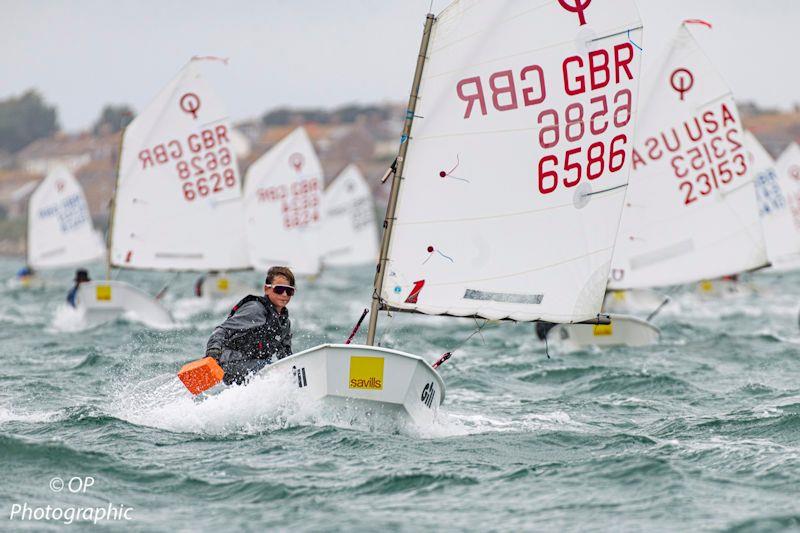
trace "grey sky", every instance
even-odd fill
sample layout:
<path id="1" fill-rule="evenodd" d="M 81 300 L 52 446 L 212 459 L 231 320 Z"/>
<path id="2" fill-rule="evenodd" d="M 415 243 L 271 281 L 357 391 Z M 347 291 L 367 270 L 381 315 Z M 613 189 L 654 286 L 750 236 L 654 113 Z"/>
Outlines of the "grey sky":
<path id="1" fill-rule="evenodd" d="M 214 82 L 227 102 L 233 119 L 256 117 L 268 109 L 282 105 L 327 107 L 350 102 L 405 101 L 408 93 L 421 30 L 431 0 L 174 0 L 0 0 L 0 99 L 35 86 L 58 108 L 62 126 L 71 131 L 88 127 L 106 102 L 127 103 L 140 110 L 192 55 L 214 55 L 230 57 L 230 64 Z M 645 26 L 645 61 L 657 54 L 683 18 L 703 18 L 713 23 L 714 31 L 695 31 L 740 100 L 754 100 L 763 105 L 787 108 L 800 100 L 800 0 L 638 0 Z M 434 0 L 434 12 L 440 12 L 450 0 Z"/>

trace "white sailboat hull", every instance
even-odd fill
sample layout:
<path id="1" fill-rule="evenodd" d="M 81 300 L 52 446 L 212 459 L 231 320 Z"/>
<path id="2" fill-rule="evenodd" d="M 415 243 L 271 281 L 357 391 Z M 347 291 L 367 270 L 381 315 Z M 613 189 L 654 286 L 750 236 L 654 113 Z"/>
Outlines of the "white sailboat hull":
<path id="1" fill-rule="evenodd" d="M 83 313 L 84 320 L 88 326 L 95 326 L 115 319 L 121 316 L 126 316 L 154 327 L 167 327 L 174 323 L 170 313 L 155 299 L 134 286 L 118 281 L 95 281 L 81 284 L 76 296 L 76 306 L 79 312 Z"/>
<path id="2" fill-rule="evenodd" d="M 642 319 L 626 315 L 619 315 L 611 314 L 611 324 L 605 325 L 567 324 L 560 324 L 551 329 L 547 335 L 548 342 L 554 343 L 561 349 L 567 351 L 579 350 L 591 346 L 625 346 L 636 347 L 654 344 L 660 339 L 660 329 Z"/>
<path id="3" fill-rule="evenodd" d="M 260 374 L 284 373 L 307 399 L 322 402 L 326 407 L 345 410 L 347 414 L 374 416 L 412 422 L 417 425 L 430 424 L 436 417 L 445 395 L 445 386 L 440 376 L 425 360 L 418 356 L 390 349 L 361 345 L 326 344 L 311 348 L 278 361 L 262 370 Z"/>
<path id="4" fill-rule="evenodd" d="M 696 291 L 701 297 L 710 298 L 743 297 L 754 295 L 757 291 L 754 285 L 750 283 L 726 279 L 716 279 L 714 280 L 706 280 L 699 282 L 696 286 Z"/>
<path id="5" fill-rule="evenodd" d="M 626 314 L 639 313 L 648 314 L 660 306 L 666 300 L 664 296 L 652 290 L 646 289 L 632 289 L 630 290 L 608 290 L 605 297 L 603 307 L 604 312 Z"/>
<path id="6" fill-rule="evenodd" d="M 209 275 L 203 280 L 202 287 L 202 296 L 216 300 L 232 297 L 242 297 L 254 291 L 258 286 L 254 285 L 248 286 L 224 274 L 214 275 Z"/>

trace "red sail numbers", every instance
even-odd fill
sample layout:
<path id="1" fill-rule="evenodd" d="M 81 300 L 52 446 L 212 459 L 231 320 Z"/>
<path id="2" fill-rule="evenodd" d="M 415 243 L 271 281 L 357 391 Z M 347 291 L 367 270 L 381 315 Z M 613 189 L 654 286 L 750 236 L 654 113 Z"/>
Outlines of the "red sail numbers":
<path id="1" fill-rule="evenodd" d="M 600 48 L 583 55 L 572 55 L 562 60 L 559 76 L 565 94 L 575 100 L 562 108 L 547 108 L 548 84 L 544 69 L 539 65 L 528 65 L 517 71 L 510 69 L 492 73 L 488 77 L 474 76 L 460 80 L 456 86 L 456 96 L 465 103 L 464 120 L 474 120 L 493 112 L 502 112 L 535 106 L 543 107 L 537 116 L 538 144 L 546 154 L 538 160 L 538 191 L 544 195 L 552 193 L 560 187 L 573 188 L 585 179 L 594 180 L 606 174 L 619 171 L 624 167 L 627 155 L 628 136 L 621 132 L 609 140 L 600 138 L 628 126 L 632 117 L 633 95 L 628 86 L 634 79 L 633 64 L 635 50 L 630 43 L 621 43 L 608 49 Z M 586 104 L 577 98 L 599 93 Z M 618 89 L 612 92 L 608 86 Z"/>
<path id="2" fill-rule="evenodd" d="M 747 161 L 741 138 L 741 127 L 727 103 L 724 102 L 687 120 L 680 125 L 668 128 L 644 139 L 642 146 L 633 150 L 632 161 L 634 170 L 667 158 L 683 203 L 688 206 L 729 184 L 737 177 L 745 176 L 747 169 Z"/>
<path id="3" fill-rule="evenodd" d="M 173 139 L 139 151 L 138 159 L 142 171 L 168 164 L 173 166 L 177 180 L 180 184 L 184 199 L 189 202 L 199 197 L 203 198 L 238 186 L 238 178 L 233 166 L 233 157 L 229 148 L 230 142 L 227 127 L 222 124 L 187 136 L 185 140 Z"/>
<path id="4" fill-rule="evenodd" d="M 295 182 L 291 186 L 283 185 L 258 189 L 256 193 L 259 202 L 280 202 L 284 228 L 299 228 L 307 226 L 320 220 L 320 192 L 319 181 L 316 177 Z"/>

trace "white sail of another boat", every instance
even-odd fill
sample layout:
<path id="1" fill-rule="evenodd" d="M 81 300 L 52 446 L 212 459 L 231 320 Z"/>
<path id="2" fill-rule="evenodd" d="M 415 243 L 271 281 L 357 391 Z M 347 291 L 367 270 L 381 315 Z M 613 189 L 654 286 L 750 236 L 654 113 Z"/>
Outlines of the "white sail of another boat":
<path id="1" fill-rule="evenodd" d="M 221 100 L 202 76 L 201 65 L 206 64 L 206 59 L 195 58 L 191 60 L 126 129 L 123 136 L 110 228 L 111 233 L 109 266 L 131 269 L 147 269 L 161 271 L 197 271 L 242 269 L 250 267 L 245 247 L 241 194 L 241 180 L 231 140 L 231 124 Z M 126 283 L 106 279 L 82 284 L 75 302 L 89 323 L 102 322 L 121 315 L 132 315 L 143 322 L 155 326 L 169 326 L 173 320 L 159 300 Z"/>
<path id="2" fill-rule="evenodd" d="M 326 188 L 324 194 L 325 213 L 323 246 L 325 247 L 324 261 L 325 265 L 340 266 L 367 264 L 376 264 L 379 254 L 377 226 L 375 215 L 375 208 L 371 191 L 362 173 L 356 165 L 350 164 Z"/>
<path id="3" fill-rule="evenodd" d="M 105 246 L 99 234 L 94 229 L 90 213 L 83 190 L 73 175 L 65 167 L 56 167 L 46 176 L 30 197 L 28 209 L 27 246 L 27 264 L 34 268 L 53 268 L 83 265 L 100 260 L 105 256 Z"/>
<path id="4" fill-rule="evenodd" d="M 241 180 L 233 147 L 230 121 L 222 101 L 203 77 L 201 68 L 207 61 L 193 58 L 125 130 L 115 197 L 111 245 L 111 264 L 118 267 L 170 271 L 199 271 L 244 269 L 250 267 L 245 246 L 241 194 Z"/>
<path id="5" fill-rule="evenodd" d="M 593 319 L 600 312 L 628 177 L 639 81 L 641 23 L 634 1 L 599 2 L 569 5 L 556 1 L 453 2 L 435 20 L 422 76 L 420 94 L 408 146 L 380 296 L 384 307 L 424 313 L 531 321 L 571 322 Z"/>
<path id="6" fill-rule="evenodd" d="M 800 228 L 796 227 L 787 197 L 783 191 L 773 159 L 751 132 L 745 131 L 745 145 L 748 151 L 750 165 L 755 181 L 755 187 L 768 258 L 773 268 L 779 270 L 796 267 L 800 262 Z"/>
<path id="7" fill-rule="evenodd" d="M 609 288 L 620 289 L 655 287 L 686 283 L 738 273 L 765 266 L 768 262 L 760 224 L 750 165 L 744 145 L 743 129 L 731 91 L 684 23 L 671 43 L 666 58 L 649 81 L 652 91 L 640 111 L 633 162 L 633 170 L 617 242 Z"/>
<path id="8" fill-rule="evenodd" d="M 800 233 L 800 147 L 795 143 L 791 143 L 781 155 L 776 163 L 776 169 L 778 177 L 778 182 L 787 202 L 795 230 Z M 775 265 L 776 268 L 782 270 L 791 270 L 800 269 L 800 258 L 796 261 Z"/>
<path id="9" fill-rule="evenodd" d="M 245 230 L 251 266 L 259 270 L 265 270 L 272 265 L 287 265 L 298 275 L 316 275 L 320 270 L 322 246 L 323 203 L 322 198 L 323 174 L 321 165 L 306 130 L 300 126 L 251 165 L 246 174 L 244 193 Z"/>

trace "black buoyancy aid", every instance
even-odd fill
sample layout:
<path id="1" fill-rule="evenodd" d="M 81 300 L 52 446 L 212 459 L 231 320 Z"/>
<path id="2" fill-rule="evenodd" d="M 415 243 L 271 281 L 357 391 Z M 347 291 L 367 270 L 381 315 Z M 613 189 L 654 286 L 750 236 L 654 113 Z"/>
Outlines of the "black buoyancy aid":
<path id="1" fill-rule="evenodd" d="M 229 313 L 228 318 L 232 317 L 243 305 L 252 301 L 257 301 L 266 307 L 266 298 L 264 297 L 253 295 L 247 295 L 234 305 Z"/>
<path id="2" fill-rule="evenodd" d="M 263 306 L 266 318 L 264 322 L 251 328 L 243 330 L 232 336 L 229 340 L 231 348 L 244 354 L 249 358 L 258 359 L 264 359 L 271 362 L 273 355 L 277 355 L 279 359 L 284 356 L 280 348 L 282 332 L 280 326 L 275 324 L 270 324 L 271 304 L 265 297 L 248 295 L 233 306 L 228 316 L 230 319 L 242 306 L 255 300 Z"/>

